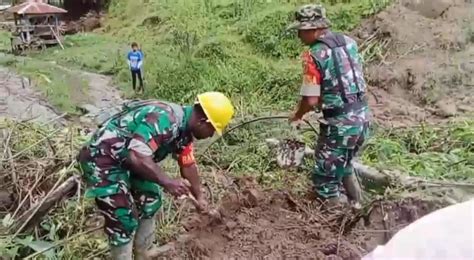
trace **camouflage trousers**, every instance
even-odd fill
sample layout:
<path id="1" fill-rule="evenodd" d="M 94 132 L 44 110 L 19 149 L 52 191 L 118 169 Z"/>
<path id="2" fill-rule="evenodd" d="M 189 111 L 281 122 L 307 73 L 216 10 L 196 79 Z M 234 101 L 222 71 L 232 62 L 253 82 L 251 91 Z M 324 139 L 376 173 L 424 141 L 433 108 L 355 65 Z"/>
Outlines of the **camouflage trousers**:
<path id="1" fill-rule="evenodd" d="M 86 197 L 95 198 L 96 204 L 99 210 L 105 219 L 105 224 L 104 229 L 109 238 L 109 243 L 113 246 L 122 246 L 132 241 L 134 233 L 138 226 L 138 220 L 143 219 L 152 218 L 160 208 L 162 203 L 162 197 L 161 188 L 158 184 L 138 178 L 122 167 L 108 155 L 99 152 L 93 157 L 89 148 L 84 148 L 81 152 L 79 160 L 79 165 L 83 173 L 83 177 L 91 187 L 86 193 Z"/>
<path id="2" fill-rule="evenodd" d="M 368 135 L 369 127 L 369 122 L 359 126 L 336 126 L 321 123 L 319 135 L 315 153 L 316 163 L 312 176 L 313 181 L 317 194 L 323 198 L 328 198 L 340 196 L 340 188 L 343 177 L 353 174 L 352 160 L 361 147 L 364 143 Z"/>

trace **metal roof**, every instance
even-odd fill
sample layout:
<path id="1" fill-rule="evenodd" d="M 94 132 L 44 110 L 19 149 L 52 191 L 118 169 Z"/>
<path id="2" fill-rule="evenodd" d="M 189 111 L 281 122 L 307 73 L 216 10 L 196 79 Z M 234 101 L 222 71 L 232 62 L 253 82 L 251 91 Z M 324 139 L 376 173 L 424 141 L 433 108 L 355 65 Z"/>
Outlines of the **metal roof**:
<path id="1" fill-rule="evenodd" d="M 43 0 L 30 0 L 28 1 L 23 3 L 12 7 L 6 10 L 8 12 L 18 14 L 58 14 L 67 13 L 67 11 L 61 8 L 44 3 Z"/>

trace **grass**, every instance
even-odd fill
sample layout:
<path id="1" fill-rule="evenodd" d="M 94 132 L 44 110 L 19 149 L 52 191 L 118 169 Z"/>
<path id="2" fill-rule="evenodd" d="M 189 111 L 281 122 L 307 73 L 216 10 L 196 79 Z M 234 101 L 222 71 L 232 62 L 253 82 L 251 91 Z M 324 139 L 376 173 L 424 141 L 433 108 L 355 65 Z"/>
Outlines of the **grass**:
<path id="1" fill-rule="evenodd" d="M 366 164 L 391 169 L 398 169 L 405 173 L 415 176 L 437 179 L 460 180 L 458 181 L 468 180 L 472 181 L 474 176 L 474 121 L 468 121 L 454 124 L 448 127 L 440 128 L 435 128 L 426 126 L 422 126 L 418 128 L 394 131 L 380 131 L 368 142 L 367 147 L 362 159 Z"/>
<path id="2" fill-rule="evenodd" d="M 125 52 L 127 49 L 127 45 L 117 43 L 115 38 L 106 35 L 92 34 L 85 33 L 83 34 L 69 35 L 65 37 L 64 45 L 66 49 L 65 51 L 55 48 L 48 49 L 44 52 L 33 56 L 34 58 L 47 61 L 53 61 L 66 66 L 87 71 L 95 72 L 106 75 L 114 75 L 118 72 L 119 68 L 126 65 L 124 60 L 125 56 Z"/>
<path id="3" fill-rule="evenodd" d="M 391 130 L 377 129 L 365 148 L 362 159 L 367 164 L 375 166 L 394 167 L 412 175 L 434 180 L 444 179 L 474 182 L 474 134 L 472 121 L 451 124 L 444 127 L 423 127 L 393 131 Z M 311 188 L 310 174 L 313 164 L 312 160 L 308 160 L 306 168 L 301 171 L 284 171 L 277 168 L 270 151 L 266 146 L 263 139 L 270 136 L 299 138 L 309 144 L 314 140 L 315 134 L 311 132 L 299 133 L 294 132 L 282 122 L 261 122 L 235 131 L 222 143 L 217 143 L 204 156 L 199 158 L 202 176 L 211 188 L 216 199 L 228 190 L 222 183 L 216 182 L 216 172 L 230 177 L 255 176 L 264 188 L 290 190 L 295 193 L 305 193 Z M 101 230 L 91 233 L 86 232 L 100 225 L 97 211 L 92 200 L 86 199 L 82 196 L 75 196 L 64 202 L 46 217 L 32 234 L 19 237 L 13 240 L 11 236 L 0 235 L 0 254 L 4 256 L 14 255 L 23 257 L 55 243 L 63 243 L 53 251 L 46 254 L 53 255 L 60 259 L 73 259 L 79 256 L 86 259 L 94 257 L 104 258 L 107 253 L 107 241 Z M 156 231 L 160 244 L 170 241 L 182 231 L 180 223 L 188 211 L 179 207 L 168 195 L 165 199 L 160 217 L 162 224 Z M 52 129 L 46 127 L 28 124 L 17 127 L 12 135 L 12 154 L 24 150 L 29 143 L 36 142 Z M 64 161 L 84 141 L 84 136 L 76 135 L 71 139 L 74 129 L 59 132 L 50 138 L 55 148 L 57 157 Z M 48 147 L 41 144 L 17 159 L 17 163 L 28 162 L 24 159 L 48 160 L 51 152 Z M 163 165 L 166 173 L 176 175 L 178 170 L 174 161 L 166 160 Z M 4 215 L 0 215 L 3 219 L 2 223 L 7 223 L 8 219 Z"/>
<path id="4" fill-rule="evenodd" d="M 84 83 L 70 84 L 74 76 L 47 65 L 52 60 L 60 65 L 114 76 L 116 83 L 127 92 L 129 84 L 129 74 L 124 61 L 129 42 L 136 41 L 141 44 L 145 55 L 146 97 L 165 99 L 180 102 L 193 102 L 196 93 L 209 90 L 217 90 L 229 93 L 237 107 L 236 121 L 270 111 L 288 111 L 296 101 L 301 70 L 301 65 L 298 56 L 302 49 L 294 34 L 284 31 L 295 7 L 306 1 L 294 0 L 237 1 L 223 0 L 168 0 L 134 1 L 111 1 L 108 21 L 103 34 L 88 33 L 65 37 L 66 50 L 50 49 L 25 62 L 11 59 L 2 62 L 23 74 L 32 77 L 54 105 L 65 111 L 74 110 L 74 90 L 81 89 Z M 423 127 L 406 130 L 392 130 L 376 129 L 372 138 L 368 141 L 362 160 L 371 166 L 396 168 L 411 175 L 434 179 L 466 180 L 473 181 L 474 171 L 474 122 L 470 121 L 439 128 Z M 199 159 L 202 175 L 217 197 L 227 190 L 214 180 L 216 172 L 235 177 L 249 175 L 256 177 L 265 188 L 278 189 L 289 189 L 297 193 L 306 192 L 311 185 L 309 177 L 313 162 L 309 159 L 304 170 L 288 172 L 278 169 L 263 139 L 270 137 L 283 138 L 294 137 L 311 144 L 316 140 L 315 133 L 309 132 L 302 133 L 293 131 L 284 121 L 259 123 L 236 130 L 222 141 L 217 143 Z M 13 255 L 23 257 L 33 252 L 31 242 L 53 243 L 70 239 L 73 234 L 80 234 L 56 249 L 55 256 L 62 259 L 105 257 L 107 246 L 103 232 L 83 234 L 94 221 L 97 212 L 91 200 L 74 197 L 47 216 L 34 233 L 14 242 L 8 236 L 0 238 L 0 255 Z M 348 31 L 352 29 L 365 17 L 377 12 L 387 5 L 390 1 L 360 0 L 345 1 L 325 0 L 329 16 L 336 30 Z M 163 226 L 157 229 L 159 243 L 168 242 L 180 232 L 180 221 L 185 213 L 180 211 L 170 198 L 166 198 L 163 207 Z M 163 165 L 166 172 L 175 175 L 179 172 L 174 162 L 166 161 Z M 373 46 L 367 52 L 369 58 L 381 51 Z M 37 155 L 46 149 L 39 149 Z"/>
<path id="5" fill-rule="evenodd" d="M 6 31 L 1 31 L 0 29 L 0 52 L 5 52 L 9 51 L 11 47 L 10 46 L 10 33 Z"/>
<path id="6" fill-rule="evenodd" d="M 461 181 L 474 181 L 474 121 L 457 122 L 445 127 L 425 126 L 396 130 L 376 128 L 366 143 L 361 159 L 365 164 L 385 169 L 397 169 L 409 175 L 432 179 L 441 179 Z M 202 163 L 208 166 L 216 164 L 223 169 L 239 175 L 248 174 L 260 177 L 271 188 L 280 185 L 288 172 L 279 170 L 274 160 L 269 159 L 270 150 L 264 143 L 265 138 L 273 137 L 278 139 L 289 138 L 295 138 L 303 141 L 308 145 L 313 145 L 316 140 L 314 132 L 297 133 L 284 126 L 285 122 L 262 123 L 234 131 L 222 142 L 213 146 L 208 155 L 213 161 L 203 158 Z M 295 178 L 303 182 L 305 173 L 289 173 Z M 311 172 L 314 163 L 311 158 L 303 172 Z M 301 191 L 306 189 L 295 189 Z"/>
<path id="7" fill-rule="evenodd" d="M 181 1 L 112 1 L 109 10 L 108 21 L 103 29 L 104 33 L 90 33 L 67 36 L 64 44 L 66 49 L 54 48 L 32 56 L 39 61 L 54 61 L 60 65 L 113 76 L 116 84 L 130 97 L 130 74 L 125 62 L 125 57 L 131 42 L 136 41 L 140 44 L 145 54 L 145 79 L 146 89 L 145 98 L 157 98 L 179 102 L 193 102 L 197 93 L 212 90 L 222 91 L 230 95 L 237 105 L 238 113 L 244 115 L 270 110 L 287 111 L 293 107 L 296 100 L 301 77 L 301 63 L 298 57 L 303 48 L 293 32 L 288 32 L 284 29 L 291 22 L 294 9 L 305 2 L 297 0 L 249 1 L 213 0 Z M 388 0 L 356 0 L 351 1 L 321 1 L 327 6 L 329 18 L 333 21 L 335 30 L 347 31 L 357 26 L 361 19 L 379 11 L 388 4 Z M 46 86 L 41 89 L 55 89 L 59 97 L 51 97 L 53 105 L 70 112 L 72 108 L 63 102 L 69 91 L 63 80 L 59 77 L 57 86 Z M 50 76 L 55 82 L 56 77 Z"/>
<path id="8" fill-rule="evenodd" d="M 0 65 L 9 67 L 21 75 L 30 79 L 33 85 L 39 88 L 44 97 L 56 108 L 70 114 L 77 114 L 76 106 L 82 102 L 87 100 L 87 81 L 78 75 L 62 69 L 58 66 L 46 61 L 26 58 L 25 59 L 12 57 L 13 56 L 6 56 L 2 59 L 0 59 Z"/>
<path id="9" fill-rule="evenodd" d="M 130 76 L 125 61 L 125 56 L 131 42 L 135 41 L 140 44 L 145 54 L 146 97 L 159 98 L 181 102 L 193 102 L 197 93 L 210 90 L 217 90 L 227 93 L 239 104 L 238 111 L 242 113 L 270 110 L 289 110 L 294 104 L 300 83 L 301 63 L 298 57 L 303 48 L 293 32 L 286 32 L 285 28 L 291 22 L 295 8 L 306 1 L 292 0 L 255 1 L 245 0 L 234 1 L 228 0 L 180 1 L 114 1 L 110 3 L 108 20 L 102 34 L 87 33 L 66 37 L 65 50 L 53 49 L 36 56 L 37 59 L 53 60 L 63 65 L 114 76 L 116 82 L 124 92 L 130 91 Z M 335 30 L 348 31 L 355 27 L 363 18 L 379 11 L 390 2 L 386 0 L 356 0 L 351 1 L 321 1 L 327 6 L 329 18 L 333 21 Z"/>

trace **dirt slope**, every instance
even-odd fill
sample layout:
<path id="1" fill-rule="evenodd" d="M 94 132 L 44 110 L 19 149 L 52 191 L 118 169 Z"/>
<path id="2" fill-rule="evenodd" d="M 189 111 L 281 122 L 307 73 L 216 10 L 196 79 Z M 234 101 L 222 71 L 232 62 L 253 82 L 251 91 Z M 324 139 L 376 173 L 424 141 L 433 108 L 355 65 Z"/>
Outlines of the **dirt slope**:
<path id="1" fill-rule="evenodd" d="M 224 217 L 221 223 L 197 216 L 191 216 L 184 225 L 189 231 L 187 235 L 175 242 L 164 247 L 167 251 L 155 256 L 155 259 L 358 259 L 379 244 L 384 243 L 398 230 L 431 211 L 442 206 L 437 203 L 412 199 L 403 199 L 396 201 L 375 202 L 368 206 L 366 210 L 367 214 L 354 214 L 348 209 L 337 208 L 327 209 L 312 198 L 294 197 L 287 192 L 261 191 L 255 183 L 241 179 L 238 186 L 242 188 L 241 192 L 230 192 L 224 197 L 220 206 L 220 210 Z"/>
<path id="2" fill-rule="evenodd" d="M 185 223 L 189 233 L 164 248 L 156 259 L 358 259 L 379 244 L 385 243 L 395 232 L 441 205 L 426 201 L 411 199 L 377 202 L 369 205 L 364 216 L 339 209 L 325 210 L 313 199 L 293 198 L 286 192 L 261 192 L 257 186 L 250 186 L 240 193 L 230 193 L 221 201 L 220 208 L 224 216 L 223 223 L 215 223 L 195 217 Z M 366 66 L 368 82 L 371 86 L 370 101 L 376 122 L 385 126 L 409 126 L 423 122 L 438 123 L 472 116 L 474 111 L 474 96 L 471 92 L 474 82 L 474 43 L 473 4 L 463 0 L 407 0 L 398 2 L 383 12 L 365 22 L 354 34 L 363 42 L 373 39 L 387 42 L 387 50 L 376 61 Z"/>
<path id="3" fill-rule="evenodd" d="M 119 89 L 113 85 L 113 81 L 111 77 L 94 73 L 82 71 L 69 71 L 80 75 L 87 80 L 89 88 L 87 92 L 87 96 L 84 101 L 79 104 L 78 107 L 84 114 L 80 119 L 81 123 L 91 125 L 89 126 L 95 127 L 98 123 L 102 123 L 107 118 L 119 111 L 124 101 L 121 97 Z"/>
<path id="4" fill-rule="evenodd" d="M 464 117 L 472 116 L 474 111 L 474 96 L 471 92 L 474 85 L 474 26 L 474 5 L 471 1 L 459 0 L 405 0 L 399 2 L 366 22 L 353 33 L 363 42 L 372 38 L 388 42 L 387 52 L 375 62 L 367 66 L 367 76 L 371 89 L 370 100 L 377 122 L 386 126 L 403 126 L 417 124 L 424 121 L 428 121 L 434 123 L 444 121 L 448 118 L 457 116 Z"/>

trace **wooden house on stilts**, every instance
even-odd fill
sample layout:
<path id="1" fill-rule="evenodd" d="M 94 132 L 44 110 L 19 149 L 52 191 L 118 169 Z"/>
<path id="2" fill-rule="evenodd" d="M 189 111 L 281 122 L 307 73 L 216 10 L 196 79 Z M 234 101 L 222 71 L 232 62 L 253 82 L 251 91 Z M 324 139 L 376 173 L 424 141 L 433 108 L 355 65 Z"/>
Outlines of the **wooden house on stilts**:
<path id="1" fill-rule="evenodd" d="M 62 48 L 62 37 L 59 28 L 59 19 L 62 14 L 66 14 L 68 12 L 61 8 L 48 4 L 41 0 L 30 0 L 11 7 L 6 11 L 13 14 L 14 20 L 14 29 L 11 36 L 11 41 L 12 51 L 17 54 L 23 53 L 24 51 L 31 50 L 43 49 L 51 45 L 55 45 L 59 44 Z"/>

